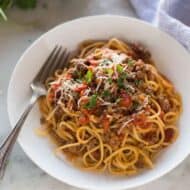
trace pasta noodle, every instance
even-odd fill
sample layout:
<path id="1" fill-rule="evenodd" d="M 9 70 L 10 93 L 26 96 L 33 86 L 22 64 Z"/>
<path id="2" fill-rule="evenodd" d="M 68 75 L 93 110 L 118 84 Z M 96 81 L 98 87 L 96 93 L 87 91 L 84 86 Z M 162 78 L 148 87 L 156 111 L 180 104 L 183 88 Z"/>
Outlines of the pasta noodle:
<path id="1" fill-rule="evenodd" d="M 104 172 L 102 171 L 107 171 L 112 174 L 119 175 L 133 175 L 146 168 L 153 168 L 155 156 L 163 149 L 175 141 L 179 133 L 176 125 L 182 109 L 182 103 L 179 95 L 175 90 L 172 84 L 164 76 L 159 73 L 152 60 L 149 52 L 139 44 L 130 43 L 126 43 L 115 38 L 105 41 L 90 41 L 82 43 L 79 49 L 79 53 L 75 57 L 69 61 L 69 68 L 56 70 L 55 75 L 48 78 L 45 84 L 47 88 L 47 95 L 39 100 L 39 105 L 42 116 L 41 122 L 42 126 L 38 131 L 38 135 L 47 136 L 53 140 L 57 147 L 55 151 L 58 156 L 62 153 L 78 167 L 87 170 Z"/>

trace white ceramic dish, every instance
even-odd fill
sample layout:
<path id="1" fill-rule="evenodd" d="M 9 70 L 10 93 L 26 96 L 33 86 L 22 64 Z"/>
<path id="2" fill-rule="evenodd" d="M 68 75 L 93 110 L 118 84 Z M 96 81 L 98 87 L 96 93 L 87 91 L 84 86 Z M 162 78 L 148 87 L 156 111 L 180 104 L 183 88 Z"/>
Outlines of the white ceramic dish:
<path id="1" fill-rule="evenodd" d="M 186 158 L 190 151 L 189 145 L 190 143 L 190 129 L 189 124 L 190 104 L 190 100 L 189 96 L 190 88 L 188 81 L 190 81 L 190 56 L 182 46 L 168 35 L 153 27 L 148 24 L 138 20 L 130 18 L 118 16 L 93 16 L 74 20 L 60 25 L 56 27 L 42 36 L 31 45 L 24 53 L 18 62 L 12 75 L 8 91 L 8 109 L 11 125 L 13 126 L 29 100 L 30 94 L 29 84 L 37 72 L 52 48 L 57 44 L 62 44 L 70 50 L 76 49 L 77 45 L 81 42 L 88 39 L 107 39 L 112 37 L 116 37 L 122 39 L 141 42 L 150 50 L 158 68 L 163 73 L 172 81 L 179 92 L 181 93 L 183 101 L 183 112 L 179 123 L 180 131 L 180 135 L 176 142 L 162 153 L 157 160 L 154 169 L 146 171 L 136 176 L 130 177 L 116 177 L 100 174 L 90 173 L 78 170 L 66 161 L 59 160 L 53 153 L 53 145 L 45 139 L 35 135 L 34 129 L 40 126 L 40 116 L 37 105 L 32 111 L 24 125 L 25 125 L 19 137 L 19 142 L 25 152 L 36 164 L 50 175 L 66 183 L 77 187 L 98 190 L 111 190 L 124 189 L 138 186 L 151 181 L 165 174 L 174 168 Z"/>

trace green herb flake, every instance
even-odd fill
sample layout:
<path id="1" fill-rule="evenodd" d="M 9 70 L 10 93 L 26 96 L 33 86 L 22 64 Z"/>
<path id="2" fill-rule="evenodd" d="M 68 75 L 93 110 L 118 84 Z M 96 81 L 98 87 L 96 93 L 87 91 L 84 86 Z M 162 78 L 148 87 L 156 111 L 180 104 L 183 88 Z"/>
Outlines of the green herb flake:
<path id="1" fill-rule="evenodd" d="M 120 77 L 124 79 L 126 79 L 128 76 L 129 75 L 125 72 L 124 72 L 120 74 Z"/>
<path id="2" fill-rule="evenodd" d="M 102 94 L 103 97 L 107 97 L 111 95 L 111 94 L 109 90 L 104 90 Z"/>
<path id="3" fill-rule="evenodd" d="M 132 105 L 132 110 L 136 110 L 138 108 L 139 104 L 137 101 L 134 101 Z"/>
<path id="4" fill-rule="evenodd" d="M 93 75 L 92 71 L 90 70 L 88 70 L 85 76 L 85 80 L 88 84 L 89 83 L 92 81 Z"/>
<path id="5" fill-rule="evenodd" d="M 119 88 L 124 88 L 124 81 L 127 77 L 127 73 L 123 72 L 121 74 L 120 72 L 119 78 L 117 80 L 117 84 Z"/>
<path id="6" fill-rule="evenodd" d="M 142 80 L 135 79 L 134 83 L 135 83 L 136 86 L 139 86 L 142 82 Z"/>
<path id="7" fill-rule="evenodd" d="M 120 73 L 124 72 L 123 71 L 123 67 L 122 66 L 118 64 L 117 67 L 117 71 Z"/>
<path id="8" fill-rule="evenodd" d="M 124 79 L 121 77 L 120 76 L 117 80 L 117 84 L 119 88 L 123 88 L 124 86 Z"/>
<path id="9" fill-rule="evenodd" d="M 108 78 L 109 85 L 110 84 L 113 82 L 112 78 Z"/>
<path id="10" fill-rule="evenodd" d="M 111 77 L 113 74 L 113 69 L 110 68 L 106 70 L 109 76 Z"/>
<path id="11" fill-rule="evenodd" d="M 128 63 L 129 66 L 132 66 L 134 63 L 134 61 L 130 59 L 129 59 L 127 63 Z"/>
<path id="12" fill-rule="evenodd" d="M 97 95 L 92 95 L 90 98 L 89 102 L 86 104 L 85 104 L 84 108 L 89 109 L 91 109 L 95 107 L 97 102 Z"/>
<path id="13" fill-rule="evenodd" d="M 82 74 L 80 70 L 75 70 L 73 74 L 74 76 L 74 78 L 76 78 L 80 80 L 82 80 Z"/>

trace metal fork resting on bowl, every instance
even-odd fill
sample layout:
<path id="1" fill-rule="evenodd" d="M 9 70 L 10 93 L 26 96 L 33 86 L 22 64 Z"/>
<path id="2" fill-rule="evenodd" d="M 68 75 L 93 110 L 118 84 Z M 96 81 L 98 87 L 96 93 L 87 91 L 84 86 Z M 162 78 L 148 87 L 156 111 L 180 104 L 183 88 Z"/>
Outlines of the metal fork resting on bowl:
<path id="1" fill-rule="evenodd" d="M 4 173 L 6 168 L 6 164 L 7 162 L 12 149 L 15 143 L 23 125 L 29 113 L 36 102 L 40 97 L 46 95 L 45 80 L 50 76 L 58 69 L 62 69 L 67 66 L 69 56 L 69 52 L 68 54 L 65 48 L 64 50 L 61 46 L 56 46 L 52 51 L 41 68 L 40 70 L 34 78 L 30 85 L 31 91 L 32 89 L 32 94 L 28 104 L 25 110 L 20 117 L 15 126 L 10 133 L 3 143 L 1 144 L 0 149 L 0 178 L 4 177 Z"/>

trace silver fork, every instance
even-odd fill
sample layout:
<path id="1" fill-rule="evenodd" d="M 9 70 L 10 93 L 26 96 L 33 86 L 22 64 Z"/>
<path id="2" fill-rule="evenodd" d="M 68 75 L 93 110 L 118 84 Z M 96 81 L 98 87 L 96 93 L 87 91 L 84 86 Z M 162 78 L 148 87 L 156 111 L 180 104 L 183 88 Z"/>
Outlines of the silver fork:
<path id="1" fill-rule="evenodd" d="M 8 136 L 4 141 L 0 147 L 0 178 L 3 178 L 5 171 L 8 159 L 10 155 L 12 149 L 15 143 L 23 125 L 29 113 L 36 102 L 39 98 L 40 97 L 46 95 L 46 91 L 44 83 L 47 78 L 54 73 L 54 71 L 58 69 L 62 69 L 67 66 L 69 56 L 69 52 L 68 54 L 65 48 L 64 50 L 61 46 L 56 46 L 52 51 L 41 68 L 40 70 L 31 83 L 30 86 L 32 93 L 32 95 L 27 106 L 26 107 L 20 118 L 17 122 L 15 126 Z"/>

